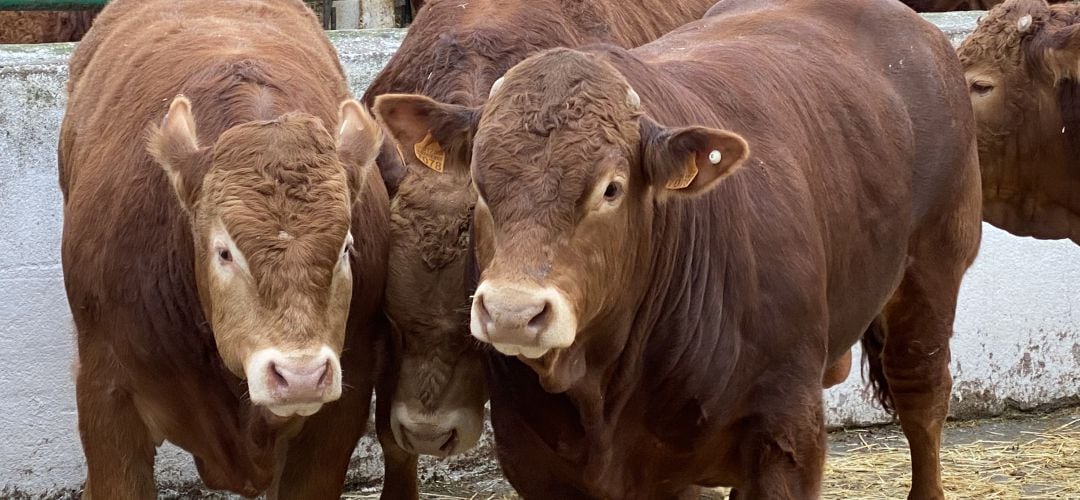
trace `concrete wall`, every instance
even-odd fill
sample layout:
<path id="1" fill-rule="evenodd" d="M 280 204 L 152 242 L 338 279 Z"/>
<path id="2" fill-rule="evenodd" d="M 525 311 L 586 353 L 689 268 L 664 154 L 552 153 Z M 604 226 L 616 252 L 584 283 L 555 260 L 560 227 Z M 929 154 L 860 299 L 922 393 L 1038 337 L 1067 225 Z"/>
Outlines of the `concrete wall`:
<path id="1" fill-rule="evenodd" d="M 63 289 L 58 253 L 61 224 L 61 200 L 56 181 L 55 146 L 65 100 L 66 61 L 70 45 L 0 48 L 0 358 L 0 498 L 19 492 L 58 497 L 79 486 L 85 474 L 77 435 L 73 383 L 70 369 L 74 338 Z M 1072 400 L 1080 394 L 1080 247 L 1067 242 L 1049 242 L 1017 238 L 987 226 L 982 250 L 963 287 L 953 346 L 954 413 L 965 416 L 990 415 L 1009 407 L 1026 408 Z M 401 42 L 401 30 L 332 33 L 355 94 L 359 95 Z M 828 420 L 833 425 L 879 423 L 888 419 L 871 405 L 856 369 L 846 383 L 827 392 Z M 447 462 L 426 461 L 424 477 L 461 478 L 496 469 L 488 444 L 465 457 Z M 159 452 L 157 477 L 163 487 L 177 487 L 195 480 L 190 458 L 168 445 Z M 376 480 L 382 471 L 377 445 L 367 438 L 358 450 L 351 479 L 361 483 Z M 973 24 L 974 13 L 932 17 L 958 43 Z"/>

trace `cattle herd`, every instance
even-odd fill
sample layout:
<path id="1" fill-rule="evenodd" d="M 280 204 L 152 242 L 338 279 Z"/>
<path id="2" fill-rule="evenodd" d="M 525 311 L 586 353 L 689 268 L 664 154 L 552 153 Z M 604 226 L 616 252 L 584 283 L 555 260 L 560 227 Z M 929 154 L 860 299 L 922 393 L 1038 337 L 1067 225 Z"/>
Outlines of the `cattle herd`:
<path id="1" fill-rule="evenodd" d="M 979 250 L 982 219 L 1017 235 L 1080 242 L 1080 5 L 1013 0 L 992 7 L 958 51 L 916 11 L 989 7 L 988 2 L 854 0 L 427 0 L 398 50 L 359 101 L 351 98 L 338 57 L 312 12 L 299 0 L 114 0 L 86 27 L 49 40 L 46 25 L 24 42 L 83 38 L 72 57 L 57 159 L 64 204 L 62 259 L 67 294 L 77 331 L 76 383 L 79 430 L 88 469 L 84 499 L 154 498 L 154 450 L 166 440 L 191 453 L 206 487 L 271 498 L 338 498 L 375 394 L 375 425 L 385 459 L 384 498 L 418 498 L 417 455 L 454 456 L 478 443 L 488 403 L 497 457 L 505 477 L 523 498 L 696 498 L 700 487 L 728 486 L 736 498 L 812 498 L 820 495 L 826 448 L 823 389 L 847 378 L 853 344 L 861 341 L 875 396 L 897 416 L 911 448 L 911 499 L 943 498 L 939 449 L 950 397 L 949 345 L 960 283 Z"/>

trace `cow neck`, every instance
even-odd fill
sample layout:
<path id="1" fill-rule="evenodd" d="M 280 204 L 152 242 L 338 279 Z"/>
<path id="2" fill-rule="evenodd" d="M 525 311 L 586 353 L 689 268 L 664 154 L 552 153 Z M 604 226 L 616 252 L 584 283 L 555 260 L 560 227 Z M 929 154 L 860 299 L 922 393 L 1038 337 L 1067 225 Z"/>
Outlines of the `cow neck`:
<path id="1" fill-rule="evenodd" d="M 613 463 L 634 449 L 616 450 L 615 444 L 638 442 L 621 438 L 634 420 L 641 421 L 640 407 L 645 409 L 644 421 L 650 435 L 637 437 L 656 440 L 673 453 L 692 446 L 693 436 L 700 436 L 707 427 L 725 421 L 727 408 L 720 404 L 726 398 L 728 383 L 734 376 L 745 341 L 740 333 L 741 307 L 732 299 L 752 296 L 753 259 L 741 258 L 750 254 L 744 223 L 734 223 L 728 227 L 719 226 L 720 221 L 738 221 L 727 213 L 738 210 L 722 201 L 722 195 L 675 201 L 655 208 L 651 233 L 643 247 L 642 282 L 645 289 L 636 302 L 632 320 L 606 322 L 603 336 L 626 338 L 621 350 L 583 348 L 589 361 L 587 375 L 565 393 L 578 412 L 586 446 L 584 477 L 611 478 L 615 483 Z"/>

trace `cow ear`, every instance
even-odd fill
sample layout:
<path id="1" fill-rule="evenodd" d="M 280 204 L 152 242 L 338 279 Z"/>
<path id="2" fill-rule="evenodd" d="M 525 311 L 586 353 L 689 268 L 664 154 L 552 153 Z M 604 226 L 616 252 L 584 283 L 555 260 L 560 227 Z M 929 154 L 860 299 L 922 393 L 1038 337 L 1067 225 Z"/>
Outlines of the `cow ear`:
<path id="1" fill-rule="evenodd" d="M 200 168 L 202 153 L 198 144 L 195 123 L 190 101 L 180 94 L 172 100 L 168 111 L 161 124 L 151 129 L 147 148 L 149 153 L 165 172 L 175 193 L 185 211 L 191 211 L 198 197 L 204 174 Z"/>
<path id="2" fill-rule="evenodd" d="M 362 105 L 354 99 L 347 99 L 340 104 L 339 108 L 337 146 L 338 157 L 345 166 L 349 175 L 350 185 L 354 201 L 359 190 L 363 172 L 370 168 L 374 168 L 373 164 L 381 149 L 383 141 L 381 128 Z"/>
<path id="3" fill-rule="evenodd" d="M 718 185 L 720 180 L 734 172 L 749 156 L 749 146 L 742 137 L 730 131 L 701 127 L 668 128 L 659 125 L 647 118 L 641 118 L 641 137 L 643 166 L 651 182 L 661 196 L 690 196 L 706 193 Z"/>
<path id="4" fill-rule="evenodd" d="M 377 118 L 395 142 L 402 161 L 407 165 L 421 165 L 437 172 L 443 172 L 446 167 L 457 169 L 468 168 L 467 159 L 468 151 L 480 111 L 476 108 L 440 103 L 425 96 L 408 94 L 385 94 L 377 97 L 373 108 Z"/>

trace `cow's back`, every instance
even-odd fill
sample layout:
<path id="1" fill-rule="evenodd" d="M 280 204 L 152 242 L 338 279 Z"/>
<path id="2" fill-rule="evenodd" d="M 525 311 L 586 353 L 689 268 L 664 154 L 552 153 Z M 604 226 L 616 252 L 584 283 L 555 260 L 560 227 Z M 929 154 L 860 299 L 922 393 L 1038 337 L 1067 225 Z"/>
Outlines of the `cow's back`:
<path id="1" fill-rule="evenodd" d="M 712 11 L 711 16 L 630 52 L 634 57 L 612 56 L 620 70 L 640 93 L 648 113 L 667 125 L 705 125 L 730 129 L 747 137 L 752 155 L 749 165 L 705 199 L 686 202 L 704 212 L 733 199 L 729 206 L 754 240 L 751 245 L 764 282 L 791 280 L 770 273 L 790 273 L 791 267 L 821 270 L 804 276 L 801 290 L 826 288 L 830 305 L 829 354 L 833 359 L 845 353 L 892 292 L 892 287 L 877 287 L 875 283 L 899 284 L 909 239 L 923 226 L 936 223 L 952 196 L 971 185 L 975 150 L 973 122 L 959 65 L 942 33 L 897 2 L 777 1 L 734 1 Z M 777 249 L 792 245 L 809 248 L 798 265 Z M 868 265 L 881 273 L 871 276 L 856 270 Z M 851 298 L 849 290 L 878 290 Z M 790 295 L 790 290 L 772 290 L 761 294 Z"/>

